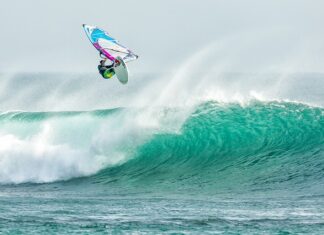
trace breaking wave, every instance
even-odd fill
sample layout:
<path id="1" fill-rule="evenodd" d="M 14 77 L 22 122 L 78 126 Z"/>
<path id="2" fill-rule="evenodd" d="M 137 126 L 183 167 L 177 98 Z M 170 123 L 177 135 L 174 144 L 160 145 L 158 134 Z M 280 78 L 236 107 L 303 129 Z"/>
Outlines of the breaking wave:
<path id="1" fill-rule="evenodd" d="M 209 100 L 190 109 L 180 108 L 153 108 L 149 111 L 141 109 L 117 109 L 86 112 L 12 112 L 2 113 L 0 117 L 1 128 L 0 163 L 1 170 L 0 179 L 1 184 L 16 183 L 37 183 L 52 182 L 82 177 L 86 181 L 107 184 L 118 184 L 139 185 L 163 188 L 196 188 L 210 190 L 250 187 L 257 189 L 264 189 L 275 185 L 275 188 L 310 185 L 319 189 L 323 182 L 324 156 L 324 109 L 296 103 L 252 101 L 244 105 L 236 103 L 221 103 Z"/>

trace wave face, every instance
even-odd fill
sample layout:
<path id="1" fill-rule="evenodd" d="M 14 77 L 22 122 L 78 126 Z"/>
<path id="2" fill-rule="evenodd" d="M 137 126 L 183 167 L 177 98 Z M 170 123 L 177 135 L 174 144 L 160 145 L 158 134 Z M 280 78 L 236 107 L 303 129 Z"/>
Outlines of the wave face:
<path id="1" fill-rule="evenodd" d="M 244 105 L 233 103 L 220 103 L 211 101 L 202 103 L 189 110 L 182 108 L 165 109 L 157 108 L 148 111 L 141 109 L 125 109 L 103 110 L 88 112 L 63 112 L 39 113 L 17 112 L 3 113 L 0 117 L 1 126 L 0 167 L 5 170 L 0 173 L 1 184 L 16 183 L 29 183 L 52 182 L 83 177 L 83 182 L 117 185 L 147 187 L 168 190 L 191 189 L 209 193 L 225 190 L 239 190 L 294 189 L 298 190 L 302 189 L 323 192 L 324 177 L 322 173 L 324 168 L 324 109 L 295 103 L 279 102 L 264 102 L 254 101 Z"/>

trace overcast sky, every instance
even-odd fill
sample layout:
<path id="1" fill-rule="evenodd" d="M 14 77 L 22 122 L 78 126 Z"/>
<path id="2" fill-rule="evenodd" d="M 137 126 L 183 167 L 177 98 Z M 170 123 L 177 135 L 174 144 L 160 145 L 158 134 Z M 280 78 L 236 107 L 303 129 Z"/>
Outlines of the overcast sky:
<path id="1" fill-rule="evenodd" d="M 324 1 L 308 0 L 271 0 L 267 1 L 257 0 L 236 1 L 230 0 L 202 0 L 198 1 L 184 0 L 131 0 L 123 1 L 119 0 L 111 1 L 98 0 L 94 1 L 66 0 L 0 0 L 0 71 L 52 71 L 93 72 L 98 62 L 98 54 L 88 41 L 81 26 L 83 23 L 100 26 L 108 31 L 122 43 L 140 55 L 140 60 L 131 65 L 134 71 L 151 71 L 166 70 L 179 64 L 192 54 L 207 45 L 230 38 L 237 38 L 235 42 L 236 46 L 245 47 L 246 40 L 237 40 L 243 35 L 251 35 L 247 38 L 261 38 L 257 43 L 258 47 L 251 50 L 250 54 L 259 53 L 259 57 L 270 57 L 274 54 L 282 53 L 290 44 L 302 47 L 303 54 L 307 54 L 309 65 L 305 70 L 310 71 L 323 72 L 324 34 Z M 269 39 L 263 41 L 261 34 Z"/>

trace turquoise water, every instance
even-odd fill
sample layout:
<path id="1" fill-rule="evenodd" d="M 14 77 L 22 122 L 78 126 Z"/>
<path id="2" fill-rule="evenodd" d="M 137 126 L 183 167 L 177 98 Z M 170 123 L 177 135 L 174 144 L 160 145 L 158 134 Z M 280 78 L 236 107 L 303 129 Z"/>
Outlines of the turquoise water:
<path id="1" fill-rule="evenodd" d="M 243 105 L 236 103 L 222 103 L 210 101 L 192 107 L 164 108 L 124 108 L 83 112 L 5 112 L 0 115 L 0 168 L 0 231 L 5 234 L 57 233 L 62 234 L 114 234 L 132 233 L 155 234 L 190 234 L 213 233 L 238 234 L 296 234 L 300 233 L 320 234 L 324 232 L 324 109 L 297 103 L 252 101 Z"/>

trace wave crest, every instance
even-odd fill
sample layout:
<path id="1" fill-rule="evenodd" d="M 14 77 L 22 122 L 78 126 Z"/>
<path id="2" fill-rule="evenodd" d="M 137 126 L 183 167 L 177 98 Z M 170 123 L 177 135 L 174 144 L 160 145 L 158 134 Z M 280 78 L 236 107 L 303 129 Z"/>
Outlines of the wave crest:
<path id="1" fill-rule="evenodd" d="M 1 144 L 0 151 L 1 183 L 50 182 L 88 176 L 87 180 L 104 183 L 113 182 L 117 183 L 132 182 L 136 184 L 163 187 L 191 187 L 196 186 L 214 189 L 252 186 L 258 188 L 276 184 L 284 185 L 289 184 L 296 185 L 305 184 L 312 181 L 313 186 L 324 181 L 321 172 L 324 166 L 323 154 L 324 132 L 324 113 L 323 109 L 295 103 L 253 101 L 243 106 L 236 103 L 205 102 L 188 111 L 183 108 L 153 108 L 149 110 L 133 109 L 121 109 L 86 112 L 30 113 L 5 113 L 0 116 L 2 127 L 0 135 Z"/>

